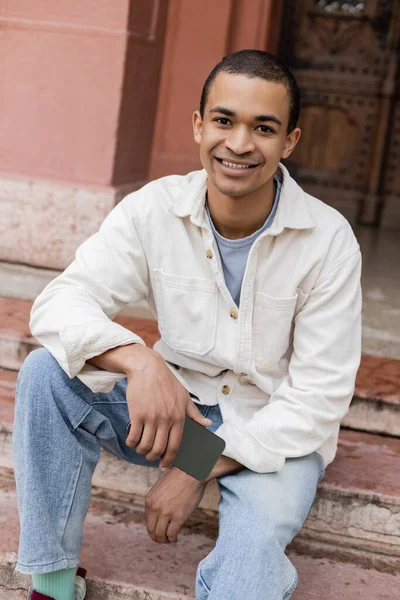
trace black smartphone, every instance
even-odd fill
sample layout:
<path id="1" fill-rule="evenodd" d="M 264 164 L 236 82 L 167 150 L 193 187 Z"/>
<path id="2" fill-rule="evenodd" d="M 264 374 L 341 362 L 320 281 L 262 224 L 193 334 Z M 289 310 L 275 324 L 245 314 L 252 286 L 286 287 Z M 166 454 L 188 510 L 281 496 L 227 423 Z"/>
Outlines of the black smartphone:
<path id="1" fill-rule="evenodd" d="M 199 481 L 203 481 L 207 479 L 226 446 L 225 441 L 220 437 L 195 421 L 186 415 L 181 443 L 172 465 L 185 472 Z M 126 429 L 126 435 L 128 436 L 130 428 L 130 422 Z"/>
<path id="2" fill-rule="evenodd" d="M 186 415 L 182 439 L 178 452 L 172 464 L 201 482 L 208 477 L 225 448 L 225 441 L 220 437 L 195 421 Z"/>

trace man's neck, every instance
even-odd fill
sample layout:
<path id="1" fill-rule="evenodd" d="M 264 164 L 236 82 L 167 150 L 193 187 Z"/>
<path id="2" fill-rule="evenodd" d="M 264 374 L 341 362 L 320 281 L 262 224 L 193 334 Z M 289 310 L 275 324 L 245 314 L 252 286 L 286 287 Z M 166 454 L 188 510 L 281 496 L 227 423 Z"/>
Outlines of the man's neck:
<path id="1" fill-rule="evenodd" d="M 266 186 L 252 194 L 241 197 L 233 197 L 225 195 L 209 183 L 207 194 L 209 211 L 215 228 L 219 234 L 228 239 L 240 239 L 249 236 L 263 226 L 271 211 L 274 203 L 276 192 L 276 183 L 273 177 Z"/>

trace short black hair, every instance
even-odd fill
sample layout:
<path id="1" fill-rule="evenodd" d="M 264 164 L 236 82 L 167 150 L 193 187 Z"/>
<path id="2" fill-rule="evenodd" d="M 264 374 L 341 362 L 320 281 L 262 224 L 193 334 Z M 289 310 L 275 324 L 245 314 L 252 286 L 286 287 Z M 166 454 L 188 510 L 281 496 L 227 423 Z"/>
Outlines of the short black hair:
<path id="1" fill-rule="evenodd" d="M 200 103 L 200 115 L 204 119 L 204 112 L 210 89 L 217 75 L 221 72 L 240 75 L 244 75 L 250 78 L 261 78 L 267 81 L 277 83 L 281 83 L 287 88 L 289 99 L 289 111 L 288 134 L 296 127 L 298 121 L 300 110 L 300 91 L 296 79 L 289 69 L 282 63 L 274 55 L 264 51 L 252 49 L 246 49 L 235 52 L 228 56 L 226 56 L 216 65 L 207 78 L 203 87 Z"/>

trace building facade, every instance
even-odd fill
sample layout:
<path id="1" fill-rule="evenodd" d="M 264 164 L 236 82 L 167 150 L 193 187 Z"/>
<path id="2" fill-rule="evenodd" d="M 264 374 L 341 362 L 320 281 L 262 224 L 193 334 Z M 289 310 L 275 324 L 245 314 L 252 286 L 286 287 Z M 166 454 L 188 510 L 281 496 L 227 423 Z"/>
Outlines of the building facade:
<path id="1" fill-rule="evenodd" d="M 288 167 L 305 188 L 363 224 L 400 227 L 400 176 L 397 167 L 400 139 L 400 101 L 399 70 L 400 0 L 331 1 L 327 0 L 195 0 L 117 0 L 0 0 L 0 260 L 62 270 L 72 260 L 77 245 L 97 230 L 104 217 L 121 198 L 150 179 L 173 173 L 183 173 L 199 168 L 198 148 L 192 140 L 191 115 L 198 106 L 202 85 L 211 68 L 225 55 L 242 48 L 259 48 L 278 53 L 295 73 L 303 92 L 302 139 Z"/>

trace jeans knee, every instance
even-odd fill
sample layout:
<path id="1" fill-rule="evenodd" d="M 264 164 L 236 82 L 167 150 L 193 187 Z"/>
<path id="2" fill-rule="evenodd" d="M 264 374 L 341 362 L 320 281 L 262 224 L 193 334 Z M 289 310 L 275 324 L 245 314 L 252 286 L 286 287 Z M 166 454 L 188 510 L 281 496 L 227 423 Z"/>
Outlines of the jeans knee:
<path id="1" fill-rule="evenodd" d="M 257 532 L 252 536 L 251 547 L 256 556 L 263 555 L 273 552 L 275 554 L 284 552 L 284 546 L 278 532 L 278 528 L 274 526 L 271 522 L 270 524 L 259 527 Z"/>
<path id="2" fill-rule="evenodd" d="M 55 379 L 63 371 L 49 351 L 44 348 L 40 348 L 31 352 L 24 361 L 18 375 L 15 395 L 17 408 L 24 404 L 28 404 L 27 411 L 33 402 L 33 396 L 40 396 L 41 400 L 40 404 L 43 405 L 46 397 L 52 396 L 46 392 L 49 383 Z"/>
<path id="3" fill-rule="evenodd" d="M 60 367 L 58 363 L 47 349 L 43 348 L 39 348 L 29 353 L 25 359 L 19 373 L 19 379 L 23 380 L 26 378 L 32 379 L 39 377 L 41 380 L 56 370 L 59 371 Z"/>

